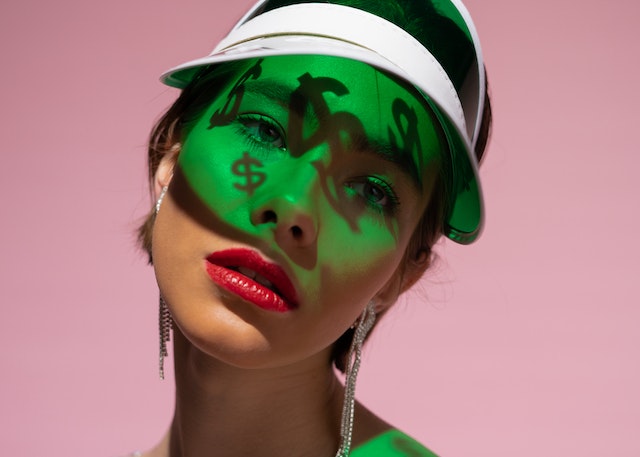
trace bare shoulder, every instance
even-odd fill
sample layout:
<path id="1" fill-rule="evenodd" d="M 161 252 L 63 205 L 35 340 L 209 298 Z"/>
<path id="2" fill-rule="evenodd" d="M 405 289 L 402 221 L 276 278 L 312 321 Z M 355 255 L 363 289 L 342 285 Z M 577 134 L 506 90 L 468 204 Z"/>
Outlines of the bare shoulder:
<path id="1" fill-rule="evenodd" d="M 356 408 L 356 415 L 353 441 L 354 445 L 351 457 L 437 457 L 437 455 L 414 439 L 408 435 L 387 423 L 359 404 Z"/>
<path id="2" fill-rule="evenodd" d="M 437 455 L 414 439 L 402 432 L 396 429 L 390 429 L 374 437 L 368 441 L 356 447 L 351 454 L 352 457 L 378 457 L 382 456 L 389 457 L 437 457 Z"/>

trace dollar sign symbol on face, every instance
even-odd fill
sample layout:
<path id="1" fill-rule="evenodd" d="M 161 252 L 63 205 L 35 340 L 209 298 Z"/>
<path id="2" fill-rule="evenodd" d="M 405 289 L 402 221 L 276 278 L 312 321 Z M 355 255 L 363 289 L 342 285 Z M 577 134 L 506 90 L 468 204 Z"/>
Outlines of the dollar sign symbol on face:
<path id="1" fill-rule="evenodd" d="M 237 116 L 244 93 L 245 88 L 244 85 L 248 79 L 258 79 L 262 71 L 261 64 L 264 59 L 260 59 L 238 79 L 229 93 L 224 107 L 215 111 L 209 121 L 210 124 L 208 128 L 210 129 L 216 126 L 225 125 L 229 124 Z M 231 105 L 233 101 L 233 107 Z"/>
<path id="2" fill-rule="evenodd" d="M 237 176 L 243 177 L 246 181 L 246 183 L 234 183 L 234 187 L 242 191 L 247 192 L 249 196 L 252 196 L 256 188 L 263 184 L 266 179 L 266 174 L 262 172 L 253 170 L 253 166 L 260 168 L 264 166 L 260 161 L 252 157 L 247 152 L 243 152 L 243 157 L 232 164 L 232 173 Z"/>
<path id="3" fill-rule="evenodd" d="M 417 153 L 415 159 L 418 164 L 417 168 L 412 167 L 411 171 L 414 178 L 421 182 L 420 176 L 417 170 L 421 169 L 423 158 L 421 153 L 422 149 L 418 128 L 418 118 L 415 110 L 408 105 L 403 99 L 397 98 L 393 101 L 392 110 L 397 129 L 402 140 L 402 147 L 399 146 L 395 135 L 389 126 L 388 133 L 390 144 L 397 150 L 406 155 L 405 159 L 411 161 L 414 150 Z"/>
<path id="4" fill-rule="evenodd" d="M 349 136 L 353 141 L 365 137 L 365 132 L 361 121 L 352 113 L 345 111 L 331 113 L 328 105 L 324 97 L 325 92 L 340 97 L 345 96 L 350 93 L 347 87 L 338 80 L 328 77 L 313 77 L 308 72 L 298 78 L 299 86 L 292 94 L 289 108 L 291 113 L 289 122 L 287 135 L 289 148 L 292 156 L 297 157 L 323 143 L 327 143 L 334 154 L 344 149 L 343 133 Z M 311 135 L 305 138 L 304 131 L 304 115 L 310 105 L 318 121 L 318 127 Z"/>
<path id="5" fill-rule="evenodd" d="M 290 112 L 287 137 L 290 154 L 294 157 L 300 157 L 306 152 L 324 143 L 328 145 L 332 158 L 348 152 L 347 136 L 351 141 L 350 147 L 357 147 L 357 143 L 366 136 L 363 124 L 353 113 L 345 111 L 331 112 L 324 95 L 326 93 L 339 97 L 347 96 L 350 92 L 342 82 L 330 77 L 314 77 L 307 72 L 298 78 L 299 86 L 291 95 L 289 110 Z M 357 219 L 359 215 L 352 211 L 348 212 L 344 210 L 345 206 L 340 199 L 342 194 L 331 190 L 329 168 L 321 159 L 313 162 L 320 178 L 320 183 L 325 194 L 328 202 L 338 214 L 342 215 L 353 231 L 358 231 Z M 309 109 L 313 110 L 317 123 L 317 128 L 309 135 L 305 137 L 305 117 L 308 113 Z"/>

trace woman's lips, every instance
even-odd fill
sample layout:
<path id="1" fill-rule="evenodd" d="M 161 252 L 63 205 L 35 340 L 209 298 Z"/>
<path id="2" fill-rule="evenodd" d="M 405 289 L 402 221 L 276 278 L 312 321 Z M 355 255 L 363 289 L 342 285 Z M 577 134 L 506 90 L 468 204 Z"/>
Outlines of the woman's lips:
<path id="1" fill-rule="evenodd" d="M 287 312 L 297 307 L 297 298 L 295 288 L 282 268 L 266 261 L 256 252 L 249 249 L 230 249 L 212 253 L 206 259 L 206 270 L 210 277 L 216 284 L 263 309 L 278 312 Z"/>

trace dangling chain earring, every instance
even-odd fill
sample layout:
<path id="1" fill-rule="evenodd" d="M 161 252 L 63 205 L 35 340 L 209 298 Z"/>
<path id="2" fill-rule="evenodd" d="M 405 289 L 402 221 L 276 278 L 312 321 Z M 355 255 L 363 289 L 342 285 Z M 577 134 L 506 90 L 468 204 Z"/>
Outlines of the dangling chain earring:
<path id="1" fill-rule="evenodd" d="M 361 361 L 362 347 L 365 339 L 375 322 L 376 316 L 374 308 L 375 304 L 371 300 L 361 315 L 356 325 L 353 340 L 347 357 L 345 387 L 345 396 L 342 414 L 341 425 L 341 442 L 336 457 L 348 457 L 350 452 L 353 428 L 355 399 L 355 390 L 356 380 Z"/>
<path id="2" fill-rule="evenodd" d="M 161 190 L 160 194 L 157 200 L 155 207 L 155 215 L 157 216 L 158 213 L 165 195 L 169 187 L 165 185 Z"/>
<path id="3" fill-rule="evenodd" d="M 170 332 L 172 325 L 172 319 L 168 307 L 161 295 L 159 298 L 159 334 L 160 338 L 159 357 L 159 374 L 161 379 L 164 379 L 164 358 L 168 355 L 167 348 L 167 344 L 170 340 Z M 162 189 L 155 206 L 155 213 L 157 217 L 164 197 L 169 186 L 164 186 Z"/>
<path id="4" fill-rule="evenodd" d="M 169 310 L 162 296 L 159 297 L 159 334 L 160 338 L 159 357 L 159 372 L 160 378 L 164 380 L 164 358 L 168 355 L 167 348 L 167 344 L 170 340 L 170 332 L 172 325 L 172 318 Z"/>

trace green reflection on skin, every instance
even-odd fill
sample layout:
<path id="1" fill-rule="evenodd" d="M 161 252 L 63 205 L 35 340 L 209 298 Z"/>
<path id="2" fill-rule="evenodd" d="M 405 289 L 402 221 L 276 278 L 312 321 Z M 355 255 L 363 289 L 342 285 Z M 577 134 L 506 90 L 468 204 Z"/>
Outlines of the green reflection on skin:
<path id="1" fill-rule="evenodd" d="M 437 456 L 413 439 L 405 434 L 397 430 L 390 430 L 355 448 L 351 453 L 351 457 L 377 457 L 381 456 L 390 457 L 437 457 Z"/>
<path id="2" fill-rule="evenodd" d="M 234 162 L 232 166 L 232 173 L 240 178 L 239 182 L 234 183 L 234 187 L 242 191 L 247 192 L 248 196 L 252 196 L 255 190 L 263 184 L 266 179 L 266 174 L 258 169 L 263 167 L 263 165 L 260 161 L 249 155 L 248 152 L 244 152 L 243 157 Z"/>
<path id="3" fill-rule="evenodd" d="M 365 236 L 371 243 L 394 244 L 397 240 L 402 211 L 423 210 L 415 203 L 431 192 L 439 158 L 441 141 L 435 128 L 433 115 L 414 94 L 385 74 L 359 62 L 329 56 L 278 56 L 248 62 L 197 121 L 184 140 L 178 163 L 191 187 L 202 201 L 225 223 L 249 235 L 257 233 L 249 215 L 251 209 L 274 198 L 283 198 L 314 213 L 338 237 L 353 233 Z"/>

